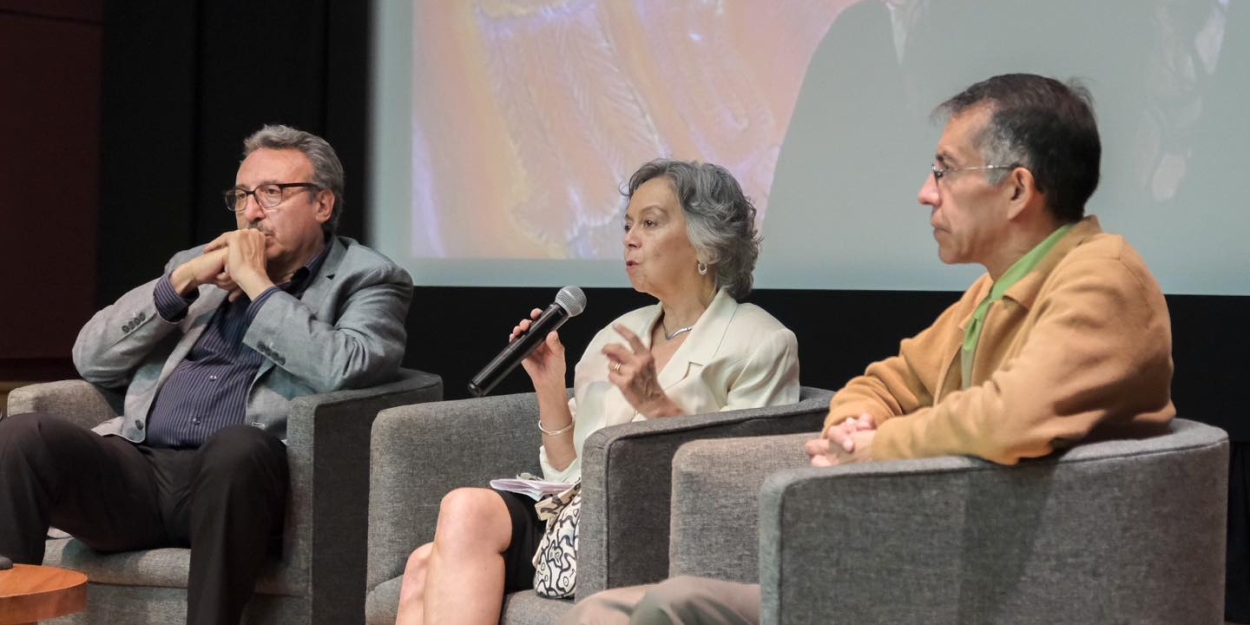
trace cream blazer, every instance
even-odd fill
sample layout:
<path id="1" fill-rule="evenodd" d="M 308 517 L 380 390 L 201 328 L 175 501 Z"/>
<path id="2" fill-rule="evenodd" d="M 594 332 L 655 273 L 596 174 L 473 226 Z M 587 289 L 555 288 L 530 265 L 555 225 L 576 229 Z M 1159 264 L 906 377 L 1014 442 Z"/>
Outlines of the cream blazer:
<path id="1" fill-rule="evenodd" d="M 687 415 L 797 403 L 800 394 L 797 339 L 791 331 L 758 306 L 738 303 L 721 289 L 697 322 L 687 338 L 657 375 L 664 391 Z M 582 449 L 587 438 L 601 428 L 647 419 L 629 404 L 620 389 L 607 380 L 609 362 L 601 349 L 612 342 L 627 345 L 627 341 L 611 328 L 618 322 L 636 333 L 645 345 L 650 346 L 652 331 L 661 314 L 661 306 L 656 304 L 624 314 L 593 338 L 575 369 L 574 395 L 568 404 L 574 419 L 574 443 L 577 456 L 564 470 L 557 470 L 548 462 L 544 448 L 540 446 L 539 455 L 545 480 L 571 483 L 580 477 Z"/>

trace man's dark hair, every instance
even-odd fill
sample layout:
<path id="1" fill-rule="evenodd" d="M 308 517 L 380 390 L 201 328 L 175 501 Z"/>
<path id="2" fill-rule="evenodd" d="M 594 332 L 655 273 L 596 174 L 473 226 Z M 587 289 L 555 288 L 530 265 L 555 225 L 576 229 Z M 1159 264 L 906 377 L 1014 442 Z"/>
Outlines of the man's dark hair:
<path id="1" fill-rule="evenodd" d="M 993 77 L 973 85 L 935 108 L 935 116 L 953 117 L 975 108 L 986 107 L 991 111 L 991 119 L 975 141 L 987 165 L 1018 165 L 1031 171 L 1039 191 L 1045 196 L 1049 210 L 1060 223 L 1078 222 L 1083 216 L 1085 204 L 1099 184 L 1101 145 L 1089 90 L 1074 81 L 1066 84 L 1050 78 L 1028 74 L 1007 74 Z M 1010 170 L 989 170 L 990 181 L 996 185 Z"/>

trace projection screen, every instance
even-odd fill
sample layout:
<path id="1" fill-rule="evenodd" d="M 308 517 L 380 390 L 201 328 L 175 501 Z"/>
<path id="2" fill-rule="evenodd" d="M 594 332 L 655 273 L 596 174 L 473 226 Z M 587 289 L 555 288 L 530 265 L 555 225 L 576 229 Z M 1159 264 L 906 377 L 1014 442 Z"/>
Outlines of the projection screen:
<path id="1" fill-rule="evenodd" d="M 1241 193 L 1250 128 L 1241 106 L 1250 100 L 1247 4 L 1228 0 L 791 0 L 768 2 L 719 0 L 434 0 L 376 3 L 369 231 L 370 242 L 409 269 L 418 285 L 521 286 L 628 286 L 622 260 L 623 184 L 639 164 L 659 156 L 715 162 L 734 172 L 756 204 L 764 240 L 756 288 L 912 290 L 962 290 L 983 271 L 979 266 L 947 267 L 938 260 L 927 208 L 917 202 L 944 120 L 930 118 L 933 107 L 972 83 L 997 73 L 1028 72 L 1081 81 L 1093 93 L 1103 141 L 1102 182 L 1086 210 L 1138 248 L 1168 293 L 1250 295 L 1250 211 Z"/>

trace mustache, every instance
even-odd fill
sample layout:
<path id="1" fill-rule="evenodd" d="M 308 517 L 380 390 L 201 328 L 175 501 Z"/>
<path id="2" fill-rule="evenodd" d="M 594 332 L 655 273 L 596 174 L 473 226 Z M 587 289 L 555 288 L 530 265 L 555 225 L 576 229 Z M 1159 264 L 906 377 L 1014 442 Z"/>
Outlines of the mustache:
<path id="1" fill-rule="evenodd" d="M 272 235 L 272 230 L 266 225 L 258 221 L 257 222 L 253 222 L 248 225 L 246 229 L 253 230 L 257 230 L 261 232 L 266 235 Z"/>

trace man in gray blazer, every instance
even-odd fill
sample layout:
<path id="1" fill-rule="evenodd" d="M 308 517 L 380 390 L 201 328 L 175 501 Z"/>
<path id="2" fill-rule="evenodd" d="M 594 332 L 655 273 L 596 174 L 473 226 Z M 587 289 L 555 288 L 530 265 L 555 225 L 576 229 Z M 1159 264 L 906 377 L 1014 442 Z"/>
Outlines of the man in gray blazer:
<path id="1" fill-rule="evenodd" d="M 288 485 L 285 437 L 289 401 L 298 396 L 380 384 L 396 377 L 406 342 L 405 321 L 413 287 L 407 273 L 373 250 L 333 233 L 342 207 L 343 171 L 334 149 L 322 138 L 284 126 L 266 126 L 247 139 L 235 187 L 225 193 L 227 208 L 236 214 L 238 227 L 203 246 L 175 254 L 160 277 L 133 290 L 95 315 L 81 331 L 72 353 L 81 377 L 97 385 L 126 389 L 124 415 L 88 431 L 49 414 L 16 415 L 0 422 L 0 552 L 20 563 L 41 563 L 47 527 L 57 526 L 98 551 L 120 551 L 172 546 L 191 547 L 187 623 L 237 624 L 268 554 L 279 544 Z"/>

